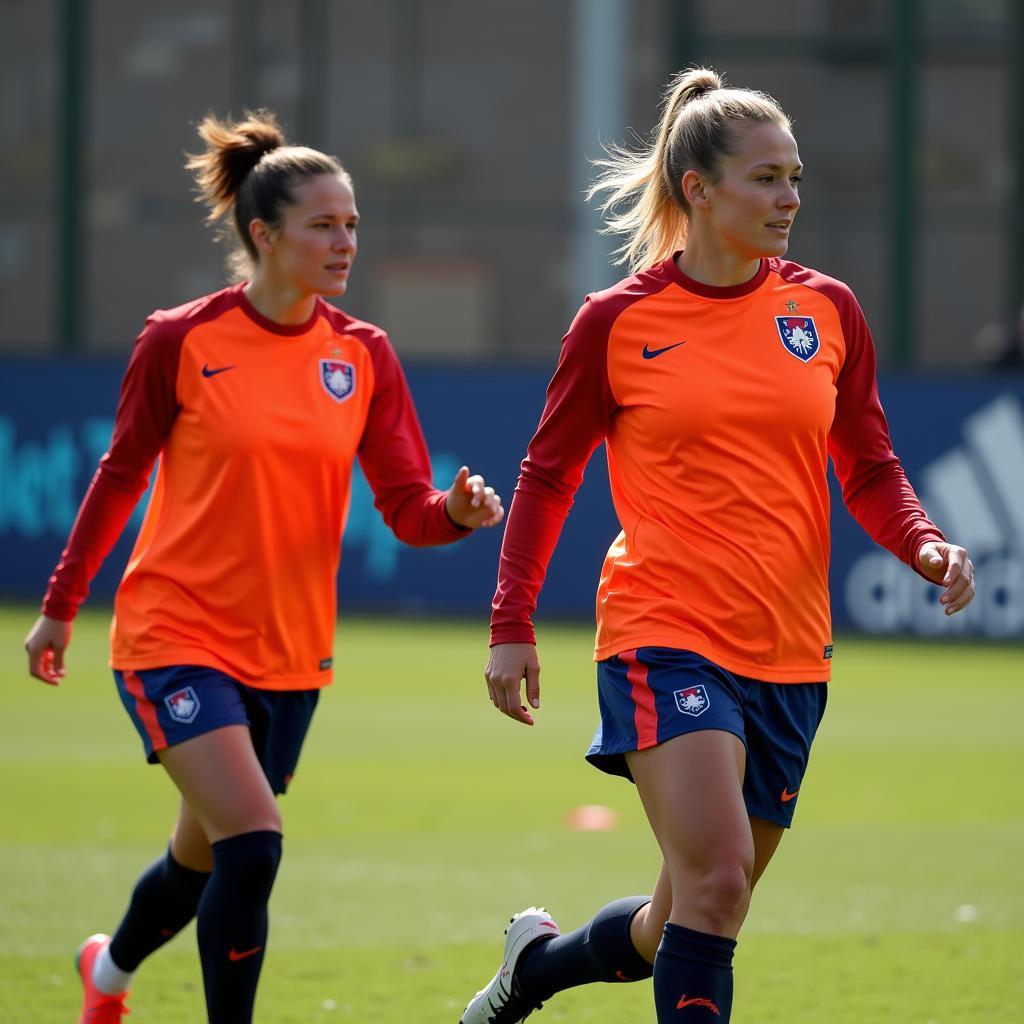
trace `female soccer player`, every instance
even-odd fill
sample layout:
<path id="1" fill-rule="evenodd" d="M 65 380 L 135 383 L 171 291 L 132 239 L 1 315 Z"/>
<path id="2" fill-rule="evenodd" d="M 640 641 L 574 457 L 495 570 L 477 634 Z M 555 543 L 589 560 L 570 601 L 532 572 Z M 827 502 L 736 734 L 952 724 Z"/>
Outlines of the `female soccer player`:
<path id="1" fill-rule="evenodd" d="M 82 1024 L 108 1024 L 121 1020 L 132 972 L 195 916 L 209 1019 L 214 1024 L 249 1023 L 267 936 L 267 905 L 282 850 L 282 820 L 276 800 L 292 777 L 321 687 L 331 683 L 339 553 L 354 460 L 358 457 L 386 522 L 400 539 L 412 545 L 446 544 L 501 521 L 504 508 L 492 489 L 462 466 L 448 492 L 433 489 L 429 456 L 401 367 L 384 331 L 326 304 L 321 297 L 344 295 L 357 249 L 357 211 L 351 178 L 334 156 L 287 144 L 272 113 L 261 111 L 233 124 L 208 116 L 199 129 L 206 151 L 189 159 L 212 222 L 233 221 L 246 280 L 175 309 L 152 313 L 136 344 L 123 383 L 110 450 L 101 460 L 26 644 L 31 675 L 55 686 L 63 677 L 72 621 L 97 570 L 117 539 L 160 457 L 152 500 L 115 601 L 111 661 L 122 701 L 142 738 L 149 761 L 161 763 L 182 795 L 169 850 L 141 876 L 114 937 L 92 936 L 81 946 L 78 964 L 84 990 Z"/>
<path id="2" fill-rule="evenodd" d="M 755 91 L 727 88 L 715 72 L 696 68 L 675 76 L 666 91 L 660 126 L 649 152 L 612 151 L 593 192 L 605 190 L 610 229 L 628 236 L 622 252 L 637 273 L 588 298 L 566 335 L 542 417 L 523 464 L 502 547 L 486 677 L 491 700 L 505 715 L 530 726 L 530 707 L 539 707 L 539 664 L 530 620 L 556 541 L 591 453 L 603 440 L 621 532 L 608 551 L 598 588 L 596 654 L 601 722 L 587 757 L 598 768 L 633 779 L 665 861 L 652 896 L 616 900 L 574 933 L 562 936 L 549 914 L 533 907 L 512 918 L 501 971 L 468 1005 L 463 1024 L 513 1024 L 558 991 L 584 983 L 652 978 L 658 1022 L 729 1020 L 732 997 L 732 955 L 753 889 L 792 819 L 813 736 L 824 710 L 832 649 L 827 582 L 829 547 L 827 459 L 831 454 L 847 506 L 872 538 L 944 590 L 939 599 L 948 615 L 961 610 L 974 596 L 973 568 L 964 549 L 948 543 L 926 516 L 893 453 L 877 392 L 872 341 L 860 307 L 845 284 L 783 259 L 799 203 L 801 163 L 789 120 L 772 98 Z"/>

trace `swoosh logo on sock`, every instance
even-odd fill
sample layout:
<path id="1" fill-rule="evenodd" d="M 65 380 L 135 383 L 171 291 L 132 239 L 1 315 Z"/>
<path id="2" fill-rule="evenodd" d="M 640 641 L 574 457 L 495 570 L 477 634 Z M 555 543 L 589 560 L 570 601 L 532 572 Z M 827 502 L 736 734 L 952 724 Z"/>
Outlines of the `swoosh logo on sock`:
<path id="1" fill-rule="evenodd" d="M 230 961 L 235 962 L 243 960 L 260 952 L 264 948 L 261 946 L 257 946 L 250 949 L 239 952 L 235 948 L 231 948 L 228 953 L 228 957 Z"/>
<path id="2" fill-rule="evenodd" d="M 697 997 L 687 999 L 685 994 L 683 994 L 677 1005 L 677 1009 L 683 1009 L 690 1006 L 700 1006 L 710 1010 L 716 1015 L 721 1016 L 720 1012 L 717 1006 L 711 1001 L 705 998 Z"/>

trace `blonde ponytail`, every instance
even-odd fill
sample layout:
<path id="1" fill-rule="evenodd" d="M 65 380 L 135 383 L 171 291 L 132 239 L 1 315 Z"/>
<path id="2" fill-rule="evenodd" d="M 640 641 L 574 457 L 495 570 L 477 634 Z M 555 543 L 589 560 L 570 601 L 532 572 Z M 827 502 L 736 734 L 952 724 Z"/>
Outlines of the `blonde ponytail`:
<path id="1" fill-rule="evenodd" d="M 714 178 L 722 155 L 732 152 L 732 125 L 739 121 L 773 121 L 789 129 L 790 121 L 773 98 L 754 90 L 726 88 L 723 77 L 710 68 L 691 68 L 675 75 L 664 90 L 659 123 L 648 149 L 632 150 L 617 145 L 609 146 L 607 157 L 594 162 L 601 170 L 587 195 L 588 201 L 606 192 L 598 207 L 606 219 L 604 233 L 625 235 L 627 241 L 616 251 L 617 263 L 625 263 L 635 272 L 662 261 L 685 244 L 689 208 L 680 186 L 683 172 L 692 168 Z"/>

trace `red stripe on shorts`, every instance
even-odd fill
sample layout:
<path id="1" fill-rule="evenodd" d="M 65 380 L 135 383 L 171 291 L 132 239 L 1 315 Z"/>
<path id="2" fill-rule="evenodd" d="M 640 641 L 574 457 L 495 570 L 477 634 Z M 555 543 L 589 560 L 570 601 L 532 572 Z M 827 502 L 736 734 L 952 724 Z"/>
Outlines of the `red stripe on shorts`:
<path id="1" fill-rule="evenodd" d="M 627 666 L 627 679 L 632 685 L 631 696 L 635 706 L 634 719 L 639 749 L 645 749 L 658 744 L 658 719 L 654 695 L 648 684 L 648 667 L 638 661 L 636 649 L 620 653 L 619 657 Z"/>
<path id="2" fill-rule="evenodd" d="M 126 669 L 123 673 L 126 689 L 131 694 L 135 701 L 136 712 L 144 727 L 149 737 L 153 750 L 161 750 L 168 746 L 167 739 L 158 721 L 156 707 L 146 696 L 142 682 L 136 672 Z"/>

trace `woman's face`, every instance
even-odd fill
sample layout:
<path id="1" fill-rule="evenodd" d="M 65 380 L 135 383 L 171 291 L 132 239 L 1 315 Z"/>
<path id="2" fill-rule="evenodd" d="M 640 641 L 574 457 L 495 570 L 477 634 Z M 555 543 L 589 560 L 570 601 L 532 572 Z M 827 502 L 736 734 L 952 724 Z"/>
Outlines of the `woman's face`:
<path id="1" fill-rule="evenodd" d="M 796 142 L 788 130 L 773 122 L 745 123 L 737 130 L 734 153 L 721 157 L 718 180 L 706 186 L 708 223 L 723 248 L 744 259 L 786 255 L 791 227 L 800 205 L 798 190 L 802 169 Z"/>
<path id="2" fill-rule="evenodd" d="M 275 275 L 303 294 L 337 296 L 345 293 L 351 268 L 357 252 L 357 226 L 359 218 L 352 188 L 341 176 L 325 173 L 304 180 L 292 188 L 295 203 L 285 207 L 282 226 L 269 232 L 270 253 L 260 251 L 261 262 L 273 261 Z"/>

